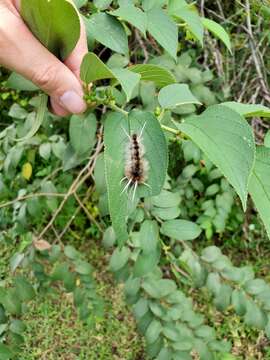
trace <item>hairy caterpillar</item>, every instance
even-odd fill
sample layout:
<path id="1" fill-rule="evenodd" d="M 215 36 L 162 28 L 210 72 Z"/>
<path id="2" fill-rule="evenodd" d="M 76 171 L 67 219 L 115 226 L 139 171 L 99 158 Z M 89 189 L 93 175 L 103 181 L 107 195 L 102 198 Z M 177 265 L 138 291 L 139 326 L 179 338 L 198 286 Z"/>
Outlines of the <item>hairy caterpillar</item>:
<path id="1" fill-rule="evenodd" d="M 148 178 L 149 163 L 145 157 L 145 150 L 144 146 L 142 142 L 143 140 L 142 136 L 146 123 L 145 123 L 139 135 L 135 133 L 130 135 L 123 129 L 127 136 L 129 140 L 126 148 L 125 163 L 125 168 L 124 173 L 125 175 L 121 181 L 121 183 L 126 180 L 127 182 L 122 192 L 122 193 L 129 189 L 129 188 L 133 189 L 133 193 L 132 200 L 134 200 L 136 192 L 138 186 L 142 184 L 150 187 L 146 182 Z"/>

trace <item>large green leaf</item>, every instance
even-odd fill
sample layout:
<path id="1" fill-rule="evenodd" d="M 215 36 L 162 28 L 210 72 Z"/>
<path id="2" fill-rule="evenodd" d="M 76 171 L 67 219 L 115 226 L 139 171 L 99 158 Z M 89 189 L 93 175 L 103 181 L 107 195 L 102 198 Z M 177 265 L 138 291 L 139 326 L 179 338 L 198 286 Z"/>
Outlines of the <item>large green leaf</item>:
<path id="1" fill-rule="evenodd" d="M 154 82 L 157 87 L 160 88 L 164 87 L 164 86 L 172 84 L 176 82 L 176 80 L 173 74 L 168 70 L 167 69 L 157 65 L 147 64 L 138 64 L 130 67 L 129 66 L 129 70 L 139 74 L 141 75 L 141 80 L 146 81 L 150 81 Z"/>
<path id="2" fill-rule="evenodd" d="M 167 109 L 171 109 L 175 108 L 180 105 L 191 104 L 201 104 L 198 99 L 196 99 L 189 89 L 188 85 L 184 84 L 171 84 L 161 89 L 160 94 L 159 92 L 158 100 L 162 108 Z"/>
<path id="3" fill-rule="evenodd" d="M 116 10 L 110 13 L 111 14 L 115 16 L 119 17 L 128 22 L 137 28 L 145 35 L 146 31 L 147 23 L 147 18 L 145 13 L 140 9 L 131 4 L 125 4 Z"/>
<path id="4" fill-rule="evenodd" d="M 110 114 L 105 121 L 105 156 L 106 178 L 108 193 L 109 205 L 112 222 L 118 242 L 122 243 L 127 239 L 126 218 L 128 210 L 128 197 L 132 198 L 131 193 L 132 189 L 122 192 L 127 182 L 120 182 L 124 178 L 125 158 L 129 139 L 126 133 L 133 134 L 140 134 L 143 128 L 142 142 L 146 152 L 144 157 L 147 161 L 149 165 L 146 178 L 147 185 L 140 185 L 135 193 L 140 197 L 155 195 L 159 194 L 164 184 L 166 175 L 168 159 L 166 141 L 163 132 L 157 119 L 150 113 L 138 111 L 133 111 L 127 116 L 117 113 Z"/>
<path id="5" fill-rule="evenodd" d="M 126 95 L 128 101 L 129 101 L 133 92 L 135 88 L 138 84 L 140 80 L 141 75 L 126 69 L 118 68 L 112 69 L 108 68 L 94 53 L 89 53 L 85 55 L 85 56 L 81 65 L 80 75 L 82 80 L 87 84 L 98 80 L 107 79 L 116 79 L 121 85 Z"/>
<path id="6" fill-rule="evenodd" d="M 21 0 L 21 13 L 23 18 L 33 33 L 41 42 L 45 46 L 53 53 L 63 59 L 67 58 L 75 47 L 80 37 L 80 22 L 78 14 L 75 8 L 69 1 L 65 0 Z"/>
<path id="7" fill-rule="evenodd" d="M 128 236 L 126 222 L 128 200 L 125 193 L 121 194 L 121 186 L 120 182 L 124 175 L 124 160 L 126 136 L 123 129 L 128 129 L 128 117 L 119 113 L 110 113 L 107 117 L 105 123 L 104 139 L 105 145 L 105 171 L 107 186 L 110 215 L 118 243 L 122 244 L 127 240 Z"/>
<path id="8" fill-rule="evenodd" d="M 250 180 L 249 187 L 249 191 L 254 202 L 256 207 L 257 208 L 266 228 L 269 237 L 270 239 L 270 148 L 260 146 L 257 147 L 256 158 L 255 166 Z"/>
<path id="9" fill-rule="evenodd" d="M 222 172 L 237 192 L 242 202 L 244 209 L 246 208 L 247 194 L 248 183 L 254 166 L 255 158 L 255 144 L 252 129 L 238 113 L 224 106 L 219 105 L 215 105 L 208 108 L 205 112 L 198 116 L 193 116 L 187 119 L 182 123 L 178 125 L 179 129 L 193 140 L 202 150 L 208 157 Z"/>
<path id="10" fill-rule="evenodd" d="M 121 53 L 127 56 L 129 51 L 128 48 L 128 41 L 126 33 L 121 23 L 113 16 L 100 12 L 92 15 L 89 19 L 85 18 L 86 29 L 90 36 L 95 38 L 95 40 L 114 51 Z"/>
<path id="11" fill-rule="evenodd" d="M 226 106 L 237 112 L 241 115 L 245 117 L 270 117 L 270 108 L 260 104 L 244 104 L 231 101 L 233 102 L 225 102 L 220 105 L 222 105 Z"/>
<path id="12" fill-rule="evenodd" d="M 162 9 L 154 7 L 149 11 L 147 13 L 147 29 L 149 32 L 164 49 L 176 60 L 177 51 L 178 43 L 178 31 L 177 26 L 174 22 Z"/>

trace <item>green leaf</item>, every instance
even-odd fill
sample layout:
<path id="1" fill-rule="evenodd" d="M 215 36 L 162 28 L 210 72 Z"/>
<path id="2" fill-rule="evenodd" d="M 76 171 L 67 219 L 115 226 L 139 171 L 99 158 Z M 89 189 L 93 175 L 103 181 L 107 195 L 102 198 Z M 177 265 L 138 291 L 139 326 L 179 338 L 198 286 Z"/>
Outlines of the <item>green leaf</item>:
<path id="1" fill-rule="evenodd" d="M 146 220 L 142 225 L 139 235 L 140 244 L 141 244 L 142 253 L 139 254 L 136 260 L 134 268 L 134 275 L 140 277 L 145 275 L 152 271 L 155 267 L 159 261 L 160 253 L 158 246 L 159 242 L 159 236 L 157 223 L 153 221 Z"/>
<path id="2" fill-rule="evenodd" d="M 207 156 L 221 171 L 235 189 L 241 199 L 244 209 L 246 209 L 247 195 L 247 189 L 252 170 L 253 170 L 255 158 L 255 144 L 252 130 L 243 118 L 236 112 L 224 106 L 219 105 L 215 105 L 210 107 L 200 115 L 191 117 L 187 119 L 182 123 L 178 125 L 178 128 L 191 138 L 201 149 Z"/>
<path id="3" fill-rule="evenodd" d="M 75 270 L 78 274 L 83 275 L 89 275 L 93 272 L 92 267 L 87 261 L 81 260 L 77 260 L 75 263 Z"/>
<path id="4" fill-rule="evenodd" d="M 132 71 L 141 75 L 141 80 L 144 81 L 150 81 L 154 82 L 157 87 L 160 88 L 171 84 L 176 82 L 176 80 L 173 74 L 168 70 L 162 67 L 157 65 L 145 64 L 139 64 L 128 67 L 131 72 Z"/>
<path id="5" fill-rule="evenodd" d="M 37 91 L 38 89 L 39 88 L 30 81 L 26 79 L 21 75 L 14 72 L 12 72 L 7 81 L 7 87 L 17 90 L 26 91 Z"/>
<path id="6" fill-rule="evenodd" d="M 215 298 L 214 303 L 216 307 L 219 311 L 225 311 L 229 306 L 231 302 L 231 299 L 232 289 L 229 285 L 225 284 L 222 284 L 220 287 L 216 297 Z"/>
<path id="7" fill-rule="evenodd" d="M 97 123 L 96 116 L 92 113 L 87 114 L 79 115 L 73 115 L 70 120 L 69 132 L 71 145 L 77 154 L 80 155 L 87 153 L 91 153 L 96 141 L 96 137 Z"/>
<path id="8" fill-rule="evenodd" d="M 127 101 L 130 101 L 133 92 L 136 87 L 139 83 L 141 77 L 140 74 L 135 73 L 126 69 L 122 69 L 118 68 L 120 69 L 113 69 L 111 70 L 113 73 L 116 79 L 118 80 L 122 87 L 124 92 L 125 92 L 127 99 Z"/>
<path id="9" fill-rule="evenodd" d="M 265 313 L 258 307 L 258 305 L 251 301 L 247 301 L 247 311 L 244 320 L 247 325 L 253 327 L 263 330 L 267 324 L 267 317 Z"/>
<path id="10" fill-rule="evenodd" d="M 181 241 L 192 240 L 196 238 L 200 235 L 201 231 L 200 227 L 194 223 L 190 221 L 177 219 L 178 220 L 173 220 L 165 221 L 162 225 L 160 230 L 162 234 L 174 239 Z"/>
<path id="11" fill-rule="evenodd" d="M 232 102 L 225 102 L 220 104 L 228 107 L 237 112 L 241 115 L 248 118 L 249 117 L 263 117 L 267 118 L 270 117 L 270 108 L 267 107 L 263 105 L 257 104 L 244 104 L 236 102 L 230 101 Z"/>
<path id="12" fill-rule="evenodd" d="M 122 68 L 114 69 L 110 69 L 93 53 L 89 53 L 85 55 L 85 56 L 81 65 L 81 71 L 80 75 L 82 80 L 87 84 L 98 80 L 107 79 L 116 79 L 121 85 L 126 95 L 128 101 L 129 101 L 133 92 L 135 88 L 138 84 L 140 80 L 140 74 L 135 73 L 126 69 L 120 69 Z"/>
<path id="13" fill-rule="evenodd" d="M 113 247 L 116 241 L 115 233 L 114 232 L 113 227 L 109 226 L 105 231 L 103 235 L 102 244 L 105 248 L 108 248 Z"/>
<path id="14" fill-rule="evenodd" d="M 47 48 L 58 57 L 60 56 L 62 60 L 66 59 L 75 47 L 80 37 L 80 22 L 78 14 L 74 6 L 69 2 L 65 0 L 39 0 L 38 2 L 35 0 L 21 0 L 21 13 L 24 20 L 32 32 L 40 41 Z"/>
<path id="15" fill-rule="evenodd" d="M 151 255 L 157 248 L 159 241 L 158 225 L 155 221 L 145 220 L 141 227 L 139 235 L 142 251 L 147 255 Z"/>
<path id="16" fill-rule="evenodd" d="M 143 282 L 142 287 L 148 295 L 150 295 L 152 298 L 157 299 L 162 298 L 167 296 L 176 290 L 176 285 L 174 281 L 173 280 L 165 279 L 156 280 L 154 279 L 150 279 Z"/>
<path id="17" fill-rule="evenodd" d="M 128 247 L 123 247 L 120 249 L 121 248 L 116 248 L 113 254 L 110 259 L 110 264 L 109 266 L 111 271 L 115 272 L 123 268 L 128 261 L 131 253 Z"/>
<path id="18" fill-rule="evenodd" d="M 136 260 L 133 271 L 135 277 L 141 277 L 146 275 L 150 273 L 154 270 L 158 263 L 159 259 L 159 254 L 156 250 L 151 256 L 149 254 L 143 253 L 143 252 L 139 254 Z"/>
<path id="19" fill-rule="evenodd" d="M 129 140 L 125 132 L 132 134 L 136 133 L 139 134 L 145 124 L 142 138 L 142 142 L 146 151 L 145 158 L 148 162 L 149 168 L 146 181 L 148 185 L 139 185 L 136 193 L 139 197 L 143 197 L 158 194 L 161 190 L 164 184 L 166 175 L 168 159 L 167 154 L 167 145 L 164 135 L 156 118 L 150 113 L 138 111 L 132 111 L 128 117 L 118 113 L 110 114 L 105 121 L 105 155 L 106 177 L 108 192 L 109 206 L 111 218 L 118 242 L 122 243 L 127 240 L 126 219 L 128 208 L 128 197 L 126 192 L 122 193 L 123 189 L 126 184 L 120 181 L 124 178 L 125 159 L 126 149 Z"/>
<path id="20" fill-rule="evenodd" d="M 6 311 L 12 315 L 21 315 L 22 308 L 20 299 L 19 299 L 16 291 L 14 290 L 16 289 L 9 288 L 11 289 L 6 289 L 2 297 L 1 295 L 0 301 L 4 307 Z"/>
<path id="21" fill-rule="evenodd" d="M 94 0 L 93 2 L 95 6 L 96 7 L 100 10 L 104 10 L 108 8 L 112 2 L 112 0 Z"/>
<path id="22" fill-rule="evenodd" d="M 148 21 L 147 29 L 149 32 L 162 47 L 176 60 L 177 56 L 178 36 L 178 31 L 177 26 L 163 10 L 155 7 L 147 12 L 147 23 Z"/>
<path id="23" fill-rule="evenodd" d="M 166 347 L 164 347 L 160 352 L 157 357 L 156 360 L 172 360 L 172 353 L 170 349 Z"/>
<path id="24" fill-rule="evenodd" d="M 14 282 L 16 289 L 17 294 L 20 300 L 23 301 L 27 302 L 32 300 L 35 296 L 35 292 L 33 287 L 25 277 L 21 276 L 17 276 L 14 280 Z"/>
<path id="25" fill-rule="evenodd" d="M 20 142 L 26 141 L 34 136 L 38 131 L 43 122 L 47 108 L 48 96 L 45 94 L 41 94 L 39 97 L 39 102 L 37 108 L 37 112 L 35 120 L 33 125 L 31 129 L 27 134 L 27 135 L 21 138 L 17 138 L 13 140 L 15 141 Z"/>
<path id="26" fill-rule="evenodd" d="M 111 15 L 116 16 L 128 22 L 140 30 L 143 34 L 145 37 L 146 33 L 147 21 L 147 17 L 145 13 L 140 9 L 131 4 L 123 4 L 121 7 L 116 10 L 112 12 L 110 12 Z"/>
<path id="27" fill-rule="evenodd" d="M 205 28 L 209 30 L 215 36 L 223 42 L 230 52 L 231 52 L 231 45 L 230 38 L 228 34 L 222 26 L 216 22 L 212 20 L 205 18 L 201 18 L 202 22 Z"/>
<path id="28" fill-rule="evenodd" d="M 80 73 L 81 80 L 87 84 L 89 84 L 95 81 L 105 79 L 110 79 L 114 78 L 114 75 L 108 67 L 100 60 L 96 54 L 92 53 L 89 53 L 84 56 L 81 66 Z"/>
<path id="29" fill-rule="evenodd" d="M 181 199 L 179 193 L 174 193 L 166 190 L 162 190 L 162 192 L 158 195 L 154 197 L 151 198 L 151 201 L 154 206 L 165 208 L 169 208 L 171 207 L 178 206 L 180 203 Z"/>
<path id="30" fill-rule="evenodd" d="M 235 311 L 238 316 L 242 316 L 245 315 L 246 311 L 246 299 L 247 299 L 246 295 L 244 291 L 235 289 L 232 294 L 232 306 L 234 307 Z"/>
<path id="31" fill-rule="evenodd" d="M 15 319 L 11 321 L 10 327 L 10 331 L 16 334 L 21 334 L 25 331 L 26 327 L 24 323 L 20 320 L 17 320 Z"/>
<path id="32" fill-rule="evenodd" d="M 129 50 L 128 47 L 128 41 L 126 33 L 121 23 L 113 16 L 101 12 L 93 15 L 89 18 L 85 18 L 85 22 L 87 31 L 91 37 L 94 37 L 96 41 L 116 52 L 126 55 L 128 55 Z"/>
<path id="33" fill-rule="evenodd" d="M 64 247 L 64 252 L 65 256 L 69 258 L 70 259 L 75 260 L 79 258 L 80 257 L 80 253 L 72 246 L 68 245 Z"/>
<path id="34" fill-rule="evenodd" d="M 191 104 L 201 104 L 193 95 L 190 90 L 187 84 L 171 84 L 161 89 L 158 96 L 158 100 L 162 108 L 167 109 L 173 109 L 180 105 Z"/>
<path id="35" fill-rule="evenodd" d="M 7 346 L 1 343 L 0 344 L 0 359 L 3 360 L 9 360 L 13 358 L 14 356 L 14 354 L 11 349 Z"/>
<path id="36" fill-rule="evenodd" d="M 153 216 L 162 220 L 172 220 L 178 218 L 181 213 L 181 211 L 179 207 L 161 208 L 155 207 L 151 212 Z"/>
<path id="37" fill-rule="evenodd" d="M 202 260 L 203 260 L 209 263 L 212 263 L 219 259 L 219 258 L 222 254 L 220 249 L 218 247 L 214 246 L 211 246 L 204 249 L 201 256 Z"/>
<path id="38" fill-rule="evenodd" d="M 261 279 L 252 279 L 254 280 L 249 280 L 249 281 L 245 283 L 245 291 L 250 294 L 253 295 L 257 295 L 261 293 L 262 292 L 267 289 L 267 285 L 265 281 Z"/>
<path id="39" fill-rule="evenodd" d="M 202 21 L 196 10 L 188 5 L 186 2 L 182 1 L 175 0 L 171 0 L 169 3 L 168 11 L 169 9 L 169 14 L 184 21 L 187 25 L 188 30 L 189 30 L 200 43 L 202 46 L 203 44 L 203 40 L 204 30 Z"/>
<path id="40" fill-rule="evenodd" d="M 270 148 L 260 146 L 257 147 L 255 167 L 252 174 L 249 185 L 249 192 L 262 219 L 266 228 L 269 237 L 270 239 L 270 180 Z"/>
<path id="41" fill-rule="evenodd" d="M 52 195 L 55 193 L 57 193 L 57 190 L 54 184 L 50 181 L 45 181 L 41 186 L 41 192 L 43 192 L 45 194 L 51 194 L 46 197 L 46 203 L 48 207 L 51 211 L 55 211 L 58 205 L 58 202 L 57 197 L 51 196 Z"/>
<path id="42" fill-rule="evenodd" d="M 162 330 L 162 326 L 159 320 L 153 319 L 149 326 L 148 327 L 146 332 L 145 335 L 146 340 L 148 344 L 151 344 L 155 342 L 158 338 Z"/>
<path id="43" fill-rule="evenodd" d="M 52 274 L 51 275 L 52 280 L 57 281 L 63 281 L 65 280 L 68 275 L 69 277 L 70 272 L 68 263 L 64 262 L 56 265 L 54 269 Z"/>
<path id="44" fill-rule="evenodd" d="M 120 183 L 122 178 L 124 177 L 124 168 L 125 146 L 126 136 L 123 130 L 123 128 L 127 129 L 128 120 L 127 116 L 117 113 L 111 113 L 106 117 L 104 134 L 105 150 L 104 154 L 105 162 L 105 173 L 107 185 L 109 206 L 110 214 L 117 241 L 119 244 L 123 244 L 128 238 L 126 223 L 127 207 L 128 200 L 124 193 L 121 194 L 122 188 Z"/>

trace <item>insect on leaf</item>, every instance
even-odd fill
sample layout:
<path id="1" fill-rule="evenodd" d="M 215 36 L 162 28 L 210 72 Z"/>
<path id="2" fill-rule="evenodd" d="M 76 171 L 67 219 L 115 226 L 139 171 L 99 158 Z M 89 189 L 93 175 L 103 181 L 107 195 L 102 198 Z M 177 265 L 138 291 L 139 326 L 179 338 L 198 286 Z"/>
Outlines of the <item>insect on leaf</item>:
<path id="1" fill-rule="evenodd" d="M 156 195 L 160 193 L 164 184 L 166 175 L 168 161 L 166 140 L 158 122 L 156 118 L 150 113 L 138 111 L 132 111 L 128 117 L 122 114 L 116 113 L 112 113 L 106 118 L 105 125 L 105 134 L 104 138 L 105 144 L 105 169 L 108 192 L 109 208 L 113 226 L 119 244 L 123 244 L 128 238 L 126 219 L 128 212 L 128 197 L 131 201 L 134 193 L 138 197 L 142 197 Z M 144 156 L 149 166 L 145 179 L 147 185 L 139 184 L 136 190 L 134 183 L 127 186 L 129 179 L 125 179 L 125 169 L 129 140 L 129 136 L 135 134 L 139 137 L 142 131 L 141 141 L 145 150 Z"/>

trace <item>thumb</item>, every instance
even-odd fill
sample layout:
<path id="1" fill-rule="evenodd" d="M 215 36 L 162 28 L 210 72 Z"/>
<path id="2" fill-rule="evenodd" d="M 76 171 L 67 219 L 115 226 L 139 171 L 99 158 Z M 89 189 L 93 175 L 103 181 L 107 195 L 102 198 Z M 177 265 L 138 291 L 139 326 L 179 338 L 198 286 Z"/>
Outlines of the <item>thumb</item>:
<path id="1" fill-rule="evenodd" d="M 60 115 L 67 113 L 80 113 L 86 111 L 86 105 L 83 99 L 83 91 L 79 81 L 69 68 L 60 61 L 41 44 L 31 33 L 20 18 L 10 12 L 2 16 L 1 22 L 4 22 L 0 36 L 1 49 L 0 60 L 1 64 L 19 73 L 34 83 L 51 97 L 54 110 Z"/>

